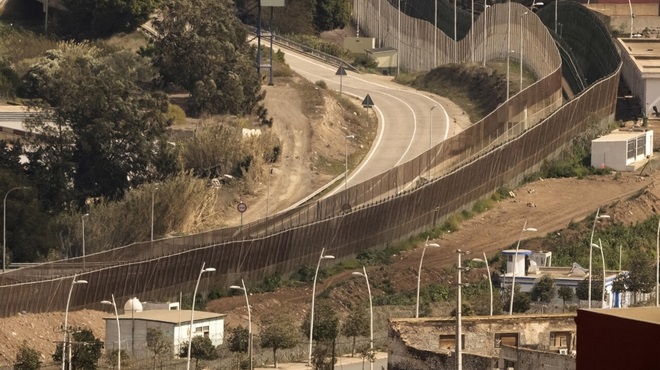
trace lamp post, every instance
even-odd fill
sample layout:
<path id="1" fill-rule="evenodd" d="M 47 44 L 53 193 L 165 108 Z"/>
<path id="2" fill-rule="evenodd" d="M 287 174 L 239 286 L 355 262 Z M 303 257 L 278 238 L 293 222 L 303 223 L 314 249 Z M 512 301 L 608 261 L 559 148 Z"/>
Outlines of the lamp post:
<path id="1" fill-rule="evenodd" d="M 252 340 L 251 317 L 251 308 L 249 303 L 247 290 L 244 283 L 244 279 L 241 279 L 242 286 L 232 285 L 230 289 L 240 290 L 244 292 L 245 296 L 248 315 L 248 330 L 249 336 L 248 345 L 249 359 L 250 361 L 249 370 L 253 369 L 252 352 Z"/>
<path id="2" fill-rule="evenodd" d="M 313 285 L 311 306 L 310 319 L 310 326 L 309 343 L 308 366 L 311 366 L 312 349 L 313 341 L 313 335 L 314 313 L 315 290 L 318 273 L 320 266 L 321 261 L 324 259 L 334 259 L 335 257 L 331 255 L 324 255 L 324 248 L 323 248 L 320 255 L 314 277 Z"/>
<path id="3" fill-rule="evenodd" d="M 453 45 L 454 51 L 454 63 L 458 63 L 457 56 L 457 0 L 454 0 L 454 36 L 454 41 Z"/>
<path id="4" fill-rule="evenodd" d="M 121 370 L 121 343 L 120 324 L 116 303 L 114 297 L 114 293 L 110 296 L 112 297 L 112 301 L 104 300 L 100 302 L 100 303 L 113 306 L 115 314 L 117 326 L 117 341 L 118 345 L 117 366 L 117 370 Z"/>
<path id="5" fill-rule="evenodd" d="M 510 301 L 509 315 L 512 315 L 513 311 L 513 306 L 515 291 L 515 283 L 516 269 L 517 257 L 522 237 L 524 232 L 528 231 L 533 232 L 537 231 L 537 229 L 529 227 L 530 228 L 526 227 L 527 223 L 526 220 L 522 229 L 516 246 L 516 250 L 514 256 L 514 260 L 512 264 L 513 268 L 512 275 L 511 296 Z M 523 272 L 524 270 L 524 264 L 523 266 Z"/>
<path id="6" fill-rule="evenodd" d="M 83 271 L 85 268 L 86 257 L 85 246 L 85 218 L 89 216 L 89 214 L 87 213 L 81 216 L 82 230 L 82 247 L 83 267 Z"/>
<path id="7" fill-rule="evenodd" d="M 203 273 L 208 272 L 213 272 L 217 269 L 210 267 L 205 269 L 205 262 L 203 262 L 195 287 L 194 292 L 192 299 L 191 317 L 190 321 L 189 334 L 189 338 L 187 352 L 187 370 L 190 370 L 191 357 L 192 337 L 194 318 L 194 311 L 196 296 L 199 284 Z"/>
<path id="8" fill-rule="evenodd" d="M 594 220 L 590 239 L 589 262 L 589 270 L 588 293 L 588 308 L 591 309 L 591 305 L 592 273 L 592 264 L 593 244 L 594 246 L 593 239 L 595 231 L 596 222 L 600 219 L 607 219 L 611 216 L 604 214 L 600 214 L 600 208 L 598 208 Z"/>
<path id="9" fill-rule="evenodd" d="M 484 20 L 484 27 L 483 48 L 483 65 L 485 68 L 486 64 L 486 49 L 487 29 L 487 8 L 491 6 L 487 5 L 487 0 L 484 0 L 484 10 L 482 16 Z"/>
<path id="10" fill-rule="evenodd" d="M 475 53 L 474 44 L 474 33 L 470 31 L 470 40 L 471 58 L 471 62 L 475 63 L 474 62 L 474 51 Z M 474 24 L 474 0 L 471 0 L 471 29 Z"/>
<path id="11" fill-rule="evenodd" d="M 151 242 L 155 241 L 154 240 L 154 214 L 155 196 L 155 192 L 160 188 L 156 187 L 152 190 L 151 199 Z"/>
<path id="12" fill-rule="evenodd" d="M 401 52 L 400 48 L 401 28 L 401 0 L 398 0 L 398 18 L 397 39 L 397 75 L 401 74 L 400 73 L 400 60 Z"/>
<path id="13" fill-rule="evenodd" d="M 522 91 L 523 87 L 523 35 L 522 20 L 524 16 L 527 19 L 525 16 L 529 13 L 527 11 L 520 15 L 520 87 L 519 91 Z"/>
<path id="14" fill-rule="evenodd" d="M 511 0 L 507 1 L 508 6 L 507 25 L 507 33 L 506 40 L 507 38 L 507 43 L 506 56 L 507 54 L 506 62 L 507 66 L 506 71 L 506 100 L 508 100 L 510 95 L 510 67 L 510 39 L 511 7 Z"/>
<path id="15" fill-rule="evenodd" d="M 64 338 L 62 348 L 62 370 L 65 370 L 66 348 L 68 344 L 68 313 L 70 301 L 74 285 L 79 284 L 85 284 L 89 283 L 85 280 L 76 280 L 77 274 L 74 274 L 73 278 L 68 295 L 65 312 L 64 329 Z"/>
<path id="16" fill-rule="evenodd" d="M 421 274 L 422 266 L 426 248 L 429 247 L 439 247 L 439 244 L 435 243 L 428 243 L 428 237 L 427 240 L 422 251 L 418 272 L 417 280 L 417 284 L 416 305 L 415 318 L 419 318 L 419 306 L 420 288 Z"/>
<path id="17" fill-rule="evenodd" d="M 601 298 L 601 308 L 604 308 L 605 296 L 605 286 L 606 288 L 605 281 L 606 277 L 605 268 L 606 268 L 605 264 L 604 253 L 601 241 L 599 237 L 599 244 L 592 244 L 592 247 L 600 250 L 602 263 L 603 275 L 602 293 Z"/>
<path id="18" fill-rule="evenodd" d="M 493 289 L 491 276 L 488 261 L 485 252 L 483 254 L 483 260 L 478 258 L 473 258 L 472 261 L 485 263 L 487 270 L 489 284 L 490 302 L 490 316 L 494 315 L 493 314 Z"/>
<path id="19" fill-rule="evenodd" d="M 348 139 L 351 139 L 355 137 L 355 135 L 351 134 L 345 136 L 346 140 L 345 141 L 345 190 L 347 189 L 348 173 Z"/>
<path id="20" fill-rule="evenodd" d="M 435 105 L 430 108 L 429 127 L 429 142 L 428 163 L 428 179 L 430 182 L 431 178 L 431 153 L 430 151 L 432 147 L 432 114 L 433 110 L 438 106 L 436 105 Z"/>
<path id="21" fill-rule="evenodd" d="M 437 54 L 438 44 L 437 40 L 438 34 L 437 20 L 438 16 L 438 0 L 435 0 L 434 3 L 434 59 L 433 68 L 437 67 Z"/>
<path id="22" fill-rule="evenodd" d="M 27 187 L 16 187 L 9 189 L 5 194 L 3 202 L 3 246 L 2 265 L 3 273 L 5 273 L 6 269 L 6 207 L 6 203 L 9 193 L 15 190 L 23 189 L 27 189 Z"/>
<path id="23" fill-rule="evenodd" d="M 631 22 L 630 27 L 630 38 L 633 38 L 633 29 L 634 19 L 635 15 L 634 15 L 632 6 L 631 1 L 632 0 L 628 0 L 630 12 L 630 18 Z"/>
<path id="24" fill-rule="evenodd" d="M 456 342 L 455 346 L 456 350 L 456 355 L 457 369 L 462 370 L 462 302 L 462 271 L 461 256 L 464 254 L 469 254 L 469 251 L 463 251 L 460 249 L 456 250 L 458 260 L 457 275 L 457 296 L 456 319 Z"/>
<path id="25" fill-rule="evenodd" d="M 363 273 L 357 272 L 353 272 L 352 275 L 359 276 L 363 276 L 366 281 L 368 290 L 370 307 L 370 353 L 373 354 L 373 310 L 372 299 L 369 281 L 365 266 L 363 266 Z M 373 360 L 370 360 L 370 370 L 373 370 Z"/>

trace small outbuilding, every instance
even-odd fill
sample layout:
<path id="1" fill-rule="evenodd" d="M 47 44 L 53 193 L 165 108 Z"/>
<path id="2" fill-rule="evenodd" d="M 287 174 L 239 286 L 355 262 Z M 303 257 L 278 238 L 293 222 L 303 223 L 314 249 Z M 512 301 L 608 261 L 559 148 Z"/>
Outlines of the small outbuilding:
<path id="1" fill-rule="evenodd" d="M 616 131 L 593 140 L 591 144 L 591 165 L 596 168 L 610 168 L 617 171 L 634 171 L 646 163 L 651 156 L 653 151 L 653 130 L 634 130 L 632 131 Z"/>
<path id="2" fill-rule="evenodd" d="M 189 342 L 191 310 L 163 309 L 156 310 L 136 311 L 129 311 L 119 316 L 119 323 L 121 342 L 121 349 L 125 351 L 133 358 L 144 358 L 152 355 L 147 346 L 147 329 L 152 328 L 160 330 L 166 339 L 173 344 L 173 356 L 178 354 L 182 344 Z M 208 312 L 195 311 L 192 332 L 192 336 L 204 336 L 210 338 L 214 346 L 222 344 L 224 339 L 224 320 L 226 315 Z M 117 317 L 113 316 L 104 317 L 106 331 L 105 346 L 108 351 L 118 349 Z"/>
<path id="3" fill-rule="evenodd" d="M 396 48 L 388 47 L 383 47 L 379 48 L 374 48 L 366 50 L 367 55 L 377 62 L 378 69 L 382 74 L 386 75 L 390 75 L 395 74 L 398 66 L 398 51 Z"/>

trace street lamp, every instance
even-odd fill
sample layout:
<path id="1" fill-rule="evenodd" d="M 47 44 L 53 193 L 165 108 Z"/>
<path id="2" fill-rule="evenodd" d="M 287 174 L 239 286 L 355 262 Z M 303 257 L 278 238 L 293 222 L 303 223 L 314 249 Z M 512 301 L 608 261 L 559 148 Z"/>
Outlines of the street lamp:
<path id="1" fill-rule="evenodd" d="M 428 243 L 428 237 L 422 251 L 418 272 L 417 281 L 417 285 L 416 306 L 416 311 L 415 318 L 419 318 L 419 305 L 420 289 L 421 271 L 426 248 L 429 247 L 439 247 L 439 244 L 435 243 Z"/>
<path id="2" fill-rule="evenodd" d="M 511 48 L 510 43 L 510 39 L 511 7 L 511 0 L 507 1 L 508 6 L 507 25 L 507 37 L 506 35 L 507 43 L 507 47 L 506 52 L 507 56 L 506 61 L 507 66 L 506 73 L 506 100 L 508 100 L 510 95 L 510 64 L 510 54 Z"/>
<path id="3" fill-rule="evenodd" d="M 454 0 L 454 41 L 453 45 L 454 51 L 454 63 L 458 63 L 457 56 L 457 0 Z M 398 32 L 401 32 L 400 28 Z"/>
<path id="4" fill-rule="evenodd" d="M 493 314 L 493 289 L 491 276 L 488 261 L 485 252 L 483 254 L 484 257 L 483 260 L 478 258 L 473 258 L 472 261 L 477 262 L 485 263 L 487 270 L 488 279 L 489 283 L 490 303 L 490 316 L 494 315 Z"/>
<path id="5" fill-rule="evenodd" d="M 87 213 L 81 216 L 82 230 L 82 247 L 83 267 L 83 271 L 85 268 L 85 254 L 86 256 L 85 249 L 85 218 L 89 216 L 89 214 Z"/>
<path id="6" fill-rule="evenodd" d="M 154 214 L 155 196 L 155 192 L 160 189 L 156 186 L 152 191 L 151 195 L 151 242 L 155 241 L 154 240 Z"/>
<path id="7" fill-rule="evenodd" d="M 309 346 L 308 362 L 308 366 L 311 366 L 312 349 L 313 339 L 313 333 L 314 313 L 315 291 L 316 283 L 321 261 L 324 259 L 334 259 L 335 257 L 331 255 L 324 255 L 324 249 L 323 247 L 317 264 L 316 272 L 314 276 L 312 298 L 311 304 L 310 323 Z"/>
<path id="8" fill-rule="evenodd" d="M 244 292 L 245 296 L 248 315 L 248 331 L 249 335 L 248 346 L 249 357 L 250 363 L 249 368 L 250 370 L 253 368 L 252 353 L 252 340 L 251 317 L 251 308 L 249 304 L 248 295 L 243 279 L 241 279 L 242 286 L 232 285 L 229 289 L 241 290 Z"/>
<path id="9" fill-rule="evenodd" d="M 6 269 L 6 204 L 7 198 L 10 192 L 14 190 L 23 189 L 28 189 L 28 187 L 16 187 L 9 189 L 5 194 L 3 202 L 3 252 L 2 259 L 3 273 L 5 273 Z"/>
<path id="10" fill-rule="evenodd" d="M 515 291 L 515 283 L 516 269 L 517 257 L 519 248 L 523 234 L 523 233 L 527 231 L 536 233 L 537 229 L 529 227 L 530 228 L 526 227 L 527 222 L 526 220 L 522 229 L 516 246 L 516 250 L 514 256 L 512 278 L 511 293 L 510 304 L 509 315 L 512 315 L 513 306 Z M 523 270 L 524 272 L 524 265 Z"/>
<path id="11" fill-rule="evenodd" d="M 197 281 L 195 286 L 194 293 L 192 299 L 192 303 L 190 324 L 189 331 L 189 338 L 187 352 L 187 370 L 190 370 L 191 357 L 192 337 L 194 318 L 194 311 L 196 296 L 199 284 L 203 273 L 208 272 L 213 272 L 217 269 L 210 267 L 205 269 L 205 262 L 203 262 Z"/>
<path id="12" fill-rule="evenodd" d="M 372 299 L 369 281 L 365 266 L 363 266 L 363 273 L 357 272 L 353 272 L 352 275 L 359 276 L 363 276 L 366 281 L 368 290 L 370 307 L 370 354 L 373 354 L 373 310 Z M 373 361 L 374 360 L 370 359 L 370 370 L 373 370 Z"/>
<path id="13" fill-rule="evenodd" d="M 432 114 L 433 110 L 437 107 L 437 105 L 433 105 L 430 109 L 429 126 L 429 141 L 428 162 L 428 179 L 430 182 L 431 178 L 431 158 L 432 138 Z"/>
<path id="14" fill-rule="evenodd" d="M 523 35 L 522 20 L 524 16 L 527 21 L 527 17 L 525 17 L 528 13 L 527 11 L 520 15 L 520 87 L 519 91 L 523 91 Z"/>
<path id="15" fill-rule="evenodd" d="M 604 214 L 600 214 L 600 208 L 598 208 L 594 220 L 590 240 L 589 263 L 589 270 L 588 293 L 588 308 L 591 309 L 591 300 L 592 278 L 592 262 L 593 244 L 594 246 L 593 239 L 595 230 L 596 222 L 600 219 L 607 219 L 611 216 Z"/>
<path id="16" fill-rule="evenodd" d="M 346 140 L 345 141 L 345 190 L 347 189 L 348 173 L 348 139 L 352 139 L 355 138 L 355 135 L 351 134 L 345 136 Z"/>
<path id="17" fill-rule="evenodd" d="M 65 370 L 66 348 L 68 344 L 68 313 L 70 301 L 74 285 L 79 284 L 85 284 L 89 283 L 85 280 L 76 280 L 77 274 L 74 274 L 73 278 L 68 295 L 66 307 L 65 311 L 64 332 L 64 338 L 62 348 L 62 370 Z"/>
<path id="18" fill-rule="evenodd" d="M 487 29 L 487 10 L 490 6 L 487 4 L 487 0 L 484 0 L 484 10 L 482 16 L 484 20 L 484 27 L 483 48 L 483 65 L 485 68 L 486 64 L 486 49 Z"/>
<path id="19" fill-rule="evenodd" d="M 113 306 L 116 318 L 117 328 L 117 344 L 118 342 L 117 369 L 120 370 L 121 368 L 121 341 L 120 328 L 120 324 L 116 303 L 114 297 L 114 293 L 110 296 L 112 297 L 112 301 L 104 300 L 100 302 L 100 303 Z"/>
<path id="20" fill-rule="evenodd" d="M 463 251 L 460 249 L 456 250 L 458 260 L 457 275 L 458 275 L 457 282 L 457 296 L 456 319 L 456 355 L 457 369 L 462 370 L 462 324 L 461 320 L 462 316 L 462 280 L 461 282 L 462 273 L 461 256 L 464 254 L 469 254 L 469 251 Z"/>
<path id="21" fill-rule="evenodd" d="M 605 267 L 604 253 L 601 241 L 599 237 L 599 244 L 592 244 L 592 247 L 600 250 L 602 262 L 603 276 L 602 292 L 601 301 L 601 308 L 604 308 L 605 296 L 605 283 L 606 275 L 605 271 L 606 265 Z"/>
<path id="22" fill-rule="evenodd" d="M 656 307 L 659 307 L 659 291 L 658 289 L 660 285 L 660 219 L 659 219 L 657 231 L 656 254 L 656 286 L 655 290 L 656 296 Z"/>
<path id="23" fill-rule="evenodd" d="M 632 6 L 631 1 L 632 0 L 628 0 L 630 11 L 630 17 L 631 21 L 630 28 L 630 38 L 633 38 L 633 29 L 634 19 L 635 15 L 634 15 Z"/>

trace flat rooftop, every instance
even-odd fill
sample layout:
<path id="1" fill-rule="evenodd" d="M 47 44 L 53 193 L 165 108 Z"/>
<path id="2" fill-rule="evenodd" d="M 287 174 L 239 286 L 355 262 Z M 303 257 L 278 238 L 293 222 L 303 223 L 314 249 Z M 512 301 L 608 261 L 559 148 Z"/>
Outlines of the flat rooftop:
<path id="1" fill-rule="evenodd" d="M 619 38 L 617 40 L 622 50 L 629 55 L 639 70 L 644 74 L 656 74 L 660 75 L 660 39 L 648 38 Z"/>
<path id="2" fill-rule="evenodd" d="M 610 133 L 593 140 L 595 142 L 616 142 L 625 141 L 636 138 L 642 136 L 643 137 L 648 130 L 642 131 L 614 131 Z"/>
<path id="3" fill-rule="evenodd" d="M 591 311 L 600 314 L 618 317 L 637 321 L 641 321 L 656 324 L 660 324 L 660 308 L 656 307 L 631 307 L 629 308 L 605 309 L 593 309 L 589 311 Z"/>
<path id="4" fill-rule="evenodd" d="M 190 322 L 191 314 L 191 310 L 148 310 L 140 312 L 126 313 L 118 316 L 120 320 L 130 320 L 134 319 L 141 320 L 162 322 L 169 323 L 174 323 L 174 324 Z M 210 312 L 196 311 L 194 313 L 194 322 L 225 317 L 227 315 Z M 104 320 L 116 320 L 116 316 L 103 317 Z"/>

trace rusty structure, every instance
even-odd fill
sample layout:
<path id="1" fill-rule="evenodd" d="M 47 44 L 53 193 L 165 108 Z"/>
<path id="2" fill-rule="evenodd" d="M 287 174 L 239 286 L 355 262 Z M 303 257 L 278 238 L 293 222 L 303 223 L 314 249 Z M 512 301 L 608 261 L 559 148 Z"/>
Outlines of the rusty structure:
<path id="1" fill-rule="evenodd" d="M 437 226 L 452 213 L 465 208 L 503 186 L 514 186 L 546 160 L 555 156 L 576 136 L 595 126 L 605 127 L 613 118 L 621 63 L 601 22 L 579 3 L 562 4 L 562 14 L 578 19 L 564 24 L 562 33 L 589 45 L 578 52 L 577 72 L 598 58 L 600 75 L 592 76 L 591 83 L 569 100 L 562 97 L 564 55 L 556 47 L 554 35 L 543 16 L 537 17 L 519 4 L 498 4 L 488 8 L 487 21 L 476 19 L 473 28 L 458 42 L 440 32 L 434 32 L 433 24 L 401 14 L 389 3 L 378 0 L 355 0 L 360 9 L 360 24 L 369 34 L 378 35 L 378 22 L 388 22 L 388 36 L 382 39 L 385 46 L 397 47 L 395 26 L 401 16 L 400 64 L 408 70 L 427 70 L 437 65 L 451 62 L 455 54 L 460 62 L 468 62 L 473 58 L 506 59 L 507 37 L 523 43 L 509 43 L 513 52 L 522 45 L 529 53 L 523 64 L 537 75 L 537 81 L 512 97 L 490 114 L 461 133 L 432 148 L 418 157 L 369 180 L 326 198 L 238 227 L 225 228 L 188 236 L 139 243 L 96 254 L 19 269 L 0 275 L 0 317 L 22 312 L 64 311 L 68 291 L 75 274 L 89 283 L 77 287 L 71 299 L 70 309 L 100 308 L 100 301 L 113 294 L 120 302 L 137 295 L 143 301 L 174 299 L 182 292 L 191 292 L 202 264 L 215 268 L 217 272 L 203 276 L 201 290 L 226 287 L 240 278 L 254 282 L 274 273 L 289 273 L 304 265 L 313 265 L 323 248 L 339 260 L 349 258 L 366 249 L 379 248 Z M 583 38 L 586 29 L 593 29 L 603 36 L 599 39 L 589 32 L 589 40 Z M 429 169 L 432 179 L 423 178 Z M 436 55 L 441 57 L 433 64 Z"/>

